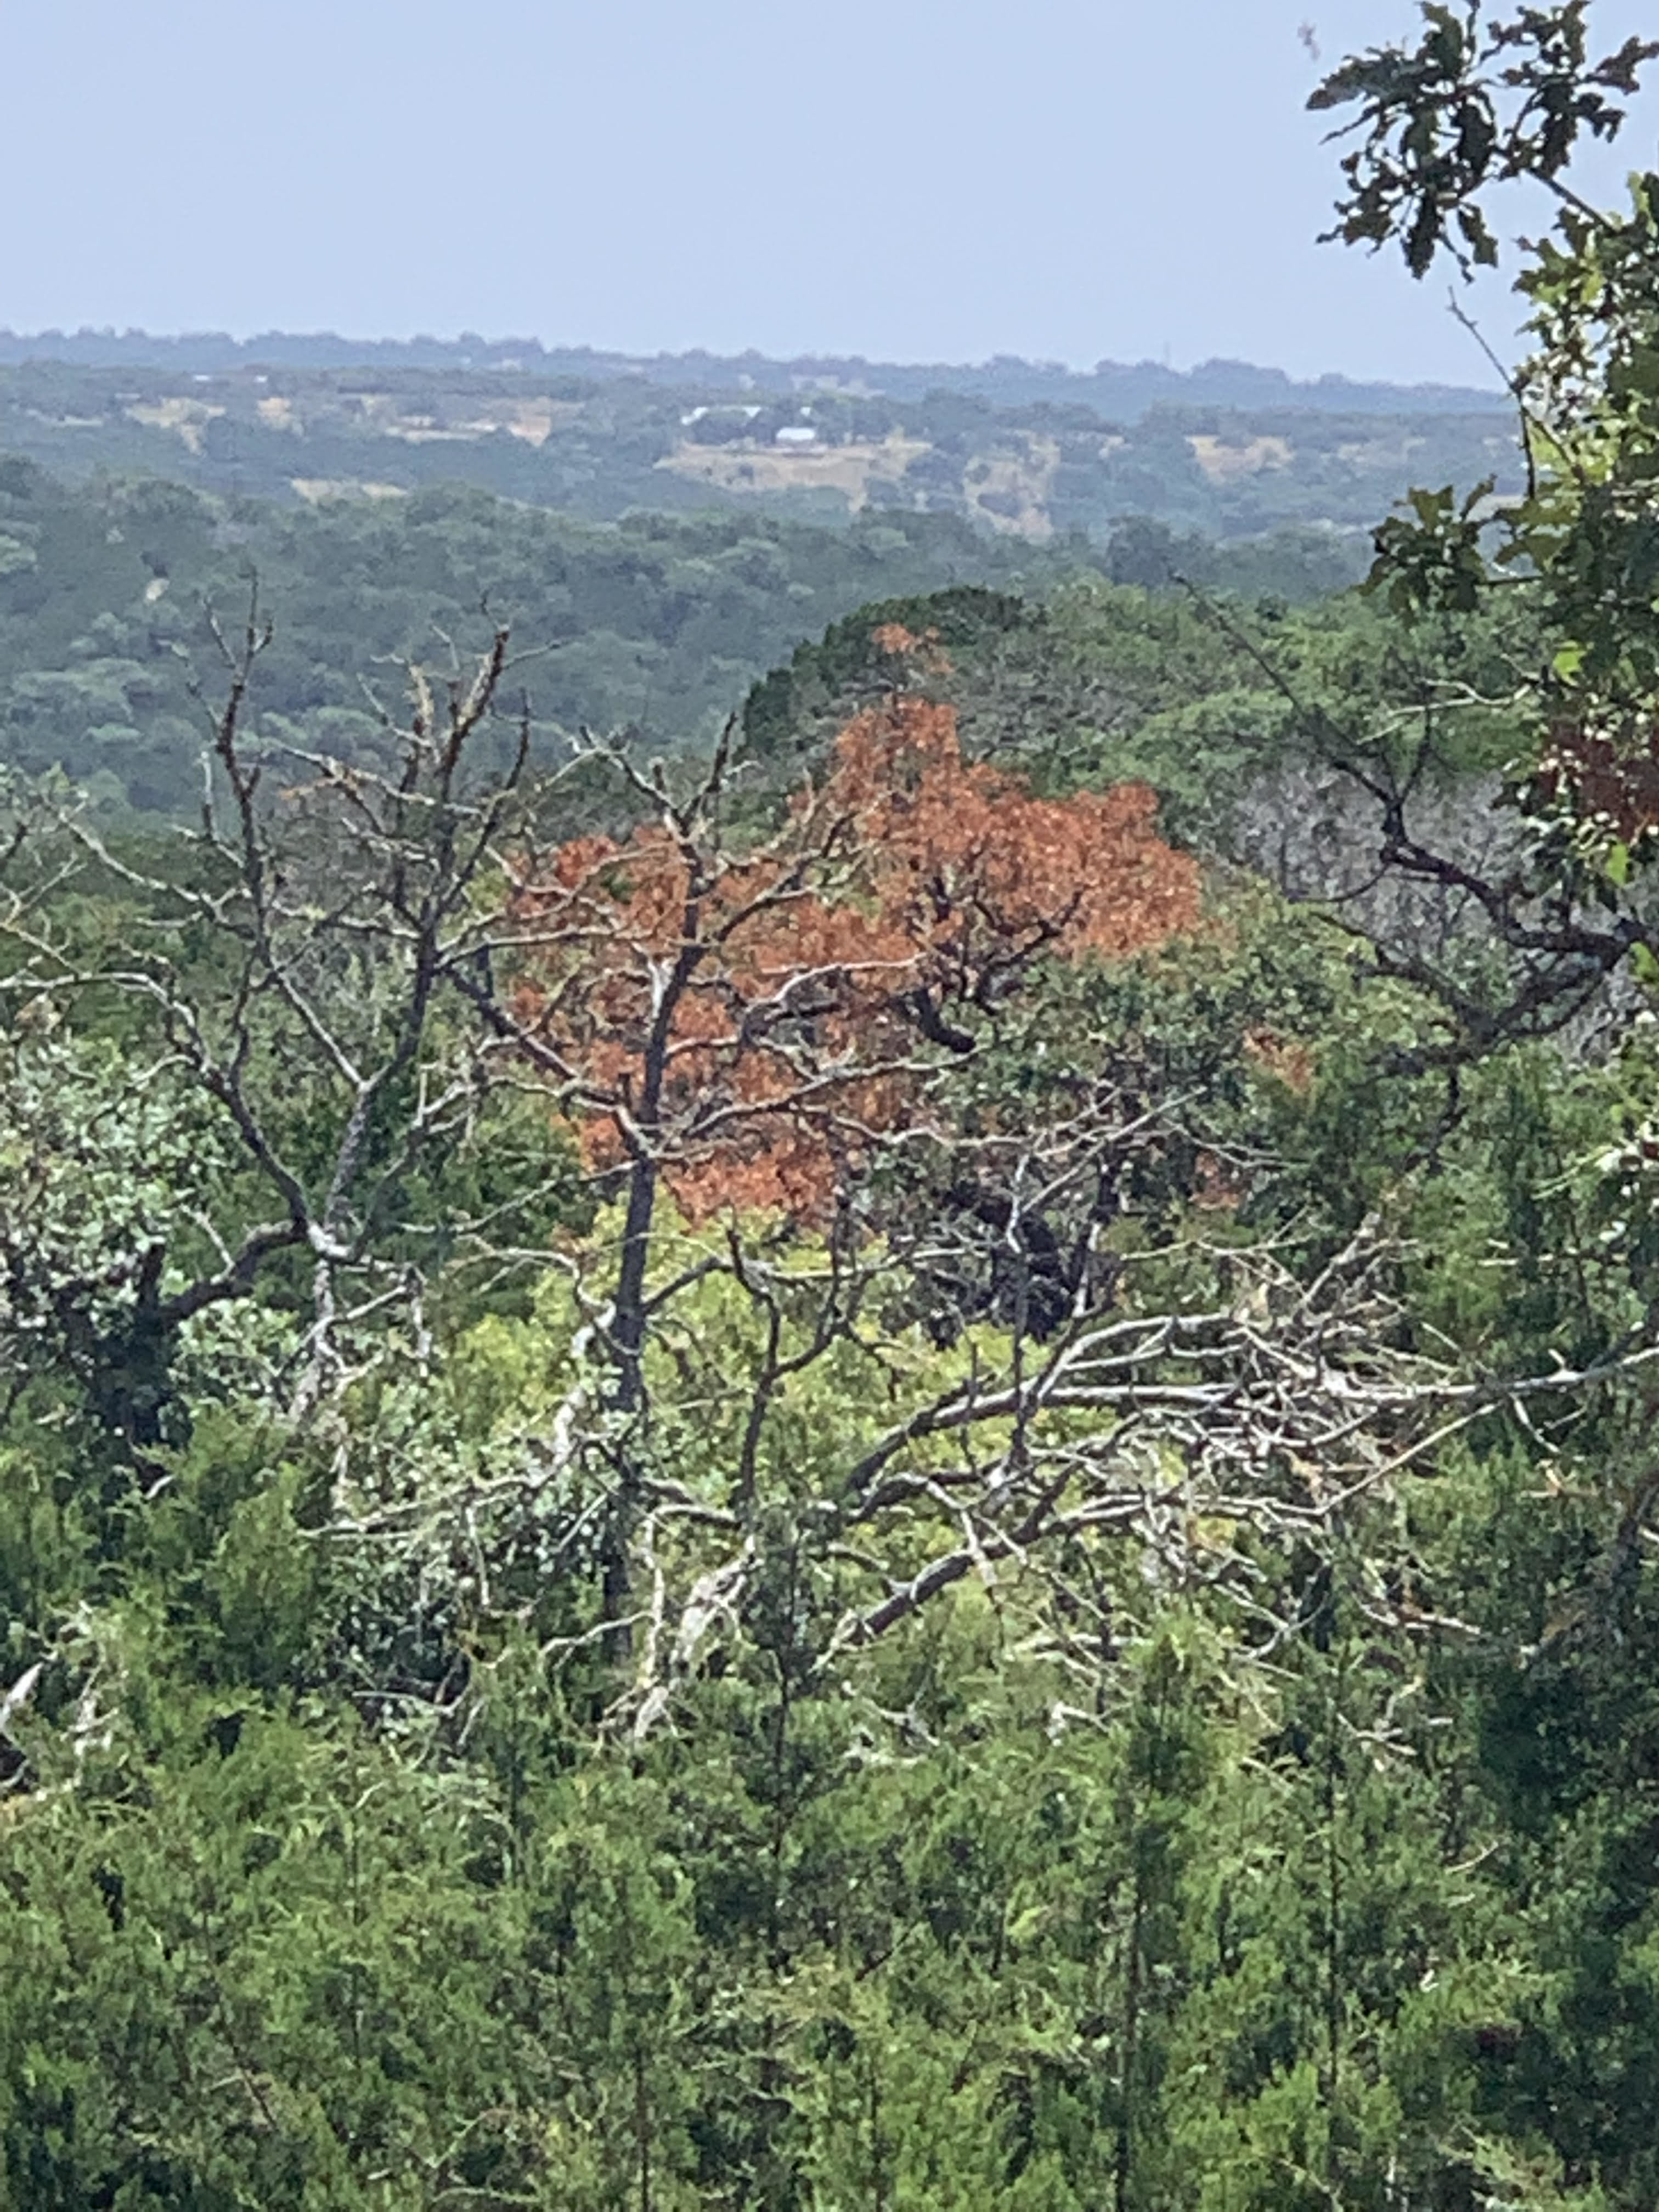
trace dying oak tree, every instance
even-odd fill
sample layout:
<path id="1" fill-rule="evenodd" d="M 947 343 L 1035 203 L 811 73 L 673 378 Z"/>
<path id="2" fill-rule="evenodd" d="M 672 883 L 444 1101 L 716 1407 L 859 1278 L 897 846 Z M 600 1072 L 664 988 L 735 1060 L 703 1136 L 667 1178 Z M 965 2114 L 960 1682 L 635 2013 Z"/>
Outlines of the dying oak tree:
<path id="1" fill-rule="evenodd" d="M 526 870 L 514 901 L 523 975 L 514 1007 L 528 1050 L 559 1079 L 595 1170 L 627 1169 L 629 1222 L 647 1229 L 659 1181 L 689 1218 L 770 1207 L 822 1224 L 848 1172 L 876 1143 L 928 1122 L 929 1077 L 977 1047 L 973 1023 L 1009 1002 L 1040 957 L 1124 957 L 1195 927 L 1200 909 L 1199 868 L 1157 835 L 1153 795 L 1140 785 L 1054 799 L 1035 797 L 1019 777 L 963 758 L 951 708 L 901 693 L 843 730 L 823 786 L 797 793 L 778 834 L 745 845 L 724 841 L 720 815 L 730 763 L 724 747 L 689 802 L 652 785 L 659 817 L 626 839 L 577 839 Z M 636 1346 L 629 1293 L 623 1293 L 617 1322 L 625 1360 Z"/>
<path id="2" fill-rule="evenodd" d="M 1196 924 L 1199 871 L 1157 836 L 1152 794 L 1139 787 L 1055 801 L 1035 797 L 1019 779 L 963 758 L 951 709 L 899 692 L 843 731 L 823 785 L 798 792 L 775 835 L 741 842 L 728 835 L 732 732 L 685 798 L 617 752 L 611 763 L 655 816 L 624 841 L 593 836 L 521 860 L 510 914 L 517 991 L 480 1009 L 550 1080 L 594 1171 L 620 1184 L 623 1216 L 615 1279 L 604 1300 L 605 1334 L 616 1364 L 611 1405 L 625 1416 L 641 1410 L 660 1195 L 665 1189 L 685 1222 L 771 1212 L 802 1227 L 828 1228 L 879 1155 L 897 1144 L 945 1137 L 938 1097 L 941 1066 L 975 1051 L 975 1020 L 993 1015 L 1041 955 L 1127 954 Z M 619 1530 L 633 1522 L 640 1484 L 632 1456 L 621 1456 Z M 848 1322 L 838 1282 L 815 1342 L 823 1349 Z M 615 1608 L 629 1586 L 619 1533 L 607 1573 Z"/>

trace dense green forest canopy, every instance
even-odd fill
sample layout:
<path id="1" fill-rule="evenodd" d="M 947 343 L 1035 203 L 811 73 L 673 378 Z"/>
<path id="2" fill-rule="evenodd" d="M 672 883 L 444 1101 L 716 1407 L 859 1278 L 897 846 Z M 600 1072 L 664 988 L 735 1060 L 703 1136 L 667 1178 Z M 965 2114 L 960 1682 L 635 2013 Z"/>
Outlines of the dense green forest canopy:
<path id="1" fill-rule="evenodd" d="M 1659 177 L 1599 211 L 1565 183 L 1583 134 L 1609 136 L 1652 48 L 1598 49 L 1572 1 L 1516 15 L 1427 5 L 1413 37 L 1342 64 L 1318 97 L 1349 129 L 1338 228 L 1426 270 L 1488 256 L 1491 188 L 1530 179 L 1557 220 L 1520 266 L 1535 350 L 1514 380 L 1530 468 L 1513 501 L 1431 482 L 1379 527 L 1370 592 L 1291 601 L 1306 544 L 1216 548 L 1146 519 L 1092 555 L 982 537 L 963 518 L 875 513 L 832 531 L 752 518 L 574 520 L 460 491 L 284 508 L 125 477 L 70 487 L 16 456 L 1 465 L 7 759 L 0 815 L 0 2203 L 17 2210 L 888 2212 L 1645 2212 L 1659 2197 L 1659 1647 L 1653 1433 L 1659 1348 Z M 674 709 L 659 723 L 629 689 L 649 665 Z"/>
<path id="2" fill-rule="evenodd" d="M 1245 595 L 1310 596 L 1346 576 L 1349 560 L 1323 533 L 1289 532 L 1221 549 L 1141 521 L 1124 526 L 1103 550 L 994 539 L 953 517 L 871 512 L 839 530 L 763 517 L 632 515 L 617 525 L 588 523 L 451 486 L 398 501 L 336 501 L 311 509 L 212 498 L 155 477 L 66 484 L 15 456 L 0 461 L 0 731 L 9 762 L 34 773 L 60 766 L 104 805 L 148 814 L 192 813 L 199 799 L 203 725 L 192 693 L 215 667 L 208 611 L 234 616 L 255 579 L 276 624 L 256 701 L 267 733 L 349 758 L 372 756 L 381 736 L 374 692 L 398 699 L 398 660 L 431 654 L 445 636 L 466 647 L 501 620 L 511 624 L 542 748 L 581 726 L 633 726 L 649 744 L 703 749 L 748 686 L 809 632 L 872 601 L 971 582 L 1040 596 L 1079 569 L 1166 588 L 1175 567 Z"/>

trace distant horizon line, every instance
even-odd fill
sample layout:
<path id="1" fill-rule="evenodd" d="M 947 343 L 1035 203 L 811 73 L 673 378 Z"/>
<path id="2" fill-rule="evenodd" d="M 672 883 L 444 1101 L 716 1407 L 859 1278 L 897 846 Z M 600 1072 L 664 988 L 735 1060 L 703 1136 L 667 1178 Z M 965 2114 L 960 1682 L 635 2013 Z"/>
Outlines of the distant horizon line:
<path id="1" fill-rule="evenodd" d="M 407 337 L 345 335 L 333 330 L 290 331 L 274 327 L 240 337 L 222 329 L 151 331 L 140 326 L 82 324 L 71 331 L 56 325 L 29 332 L 0 325 L 0 365 L 18 366 L 29 360 L 82 360 L 95 353 L 99 367 L 119 365 L 118 347 L 235 356 L 239 365 L 348 367 L 359 356 L 365 366 L 384 363 L 388 356 L 419 354 L 443 357 L 450 365 L 510 370 L 532 357 L 538 363 L 580 362 L 615 374 L 697 364 L 729 371 L 766 368 L 794 374 L 832 375 L 836 371 L 988 377 L 1000 374 L 1059 383 L 1087 383 L 1133 376 L 1185 384 L 1207 376 L 1241 378 L 1294 391 L 1389 391 L 1486 404 L 1500 403 L 1508 396 L 1503 386 L 1355 376 L 1340 370 L 1299 377 L 1281 368 L 1224 355 L 1210 356 L 1183 368 L 1147 356 L 1135 362 L 1102 357 L 1090 367 L 999 351 L 976 361 L 902 360 L 821 349 L 775 355 L 752 346 L 731 353 L 701 345 L 645 352 L 586 343 L 552 343 L 525 334 L 489 337 L 469 330 L 447 337 L 423 331 Z M 290 357 L 301 349 L 330 356 L 310 365 Z"/>

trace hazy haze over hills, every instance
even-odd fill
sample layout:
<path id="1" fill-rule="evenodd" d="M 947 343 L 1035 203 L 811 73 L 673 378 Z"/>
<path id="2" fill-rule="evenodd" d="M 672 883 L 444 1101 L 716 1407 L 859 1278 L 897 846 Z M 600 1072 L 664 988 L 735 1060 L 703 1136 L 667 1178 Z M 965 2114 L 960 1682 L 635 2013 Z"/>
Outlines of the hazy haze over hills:
<path id="1" fill-rule="evenodd" d="M 1358 381 L 1337 374 L 1297 380 L 1280 369 L 1235 360 L 1209 359 L 1184 372 L 1155 362 L 1098 362 L 1091 371 L 1003 355 L 975 363 L 873 362 L 859 356 L 810 355 L 779 361 L 755 350 L 726 356 L 700 350 L 638 356 L 584 346 L 545 346 L 540 339 L 463 333 L 456 337 L 374 338 L 271 331 L 239 339 L 221 331 L 167 334 L 109 329 L 21 333 L 0 328 L 0 365 L 49 360 L 83 368 L 143 367 L 185 374 L 221 374 L 247 368 L 477 369 L 599 380 L 630 376 L 674 387 L 699 386 L 783 394 L 817 387 L 918 400 L 936 389 L 980 397 L 1004 405 L 1062 404 L 1091 406 L 1117 420 L 1133 420 L 1158 404 L 1261 408 L 1291 407 L 1344 412 L 1490 412 L 1504 400 L 1493 386 Z"/>

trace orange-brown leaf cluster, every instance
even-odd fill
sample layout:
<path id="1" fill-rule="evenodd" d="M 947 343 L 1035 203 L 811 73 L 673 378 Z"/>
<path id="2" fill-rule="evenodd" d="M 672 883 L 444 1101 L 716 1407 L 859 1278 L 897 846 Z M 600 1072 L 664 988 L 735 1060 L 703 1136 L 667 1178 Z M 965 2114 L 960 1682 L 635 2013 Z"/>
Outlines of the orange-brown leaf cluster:
<path id="1" fill-rule="evenodd" d="M 714 856 L 694 835 L 653 826 L 625 841 L 586 837 L 560 848 L 547 875 L 518 901 L 536 949 L 519 1010 L 564 1083 L 590 1163 L 602 1168 L 650 1153 L 691 1218 L 726 1207 L 773 1206 L 810 1219 L 825 1211 L 842 1168 L 916 1109 L 930 1048 L 968 1045 L 962 1023 L 1008 994 L 1036 954 L 1123 956 L 1194 925 L 1200 896 L 1197 866 L 1157 836 L 1152 794 L 1139 785 L 1055 800 L 1036 796 L 1018 776 L 963 760 L 951 708 L 902 696 L 857 718 L 840 736 L 823 788 L 799 796 L 782 837 L 750 857 Z"/>
<path id="2" fill-rule="evenodd" d="M 981 994 L 986 977 L 1048 946 L 1073 957 L 1091 951 L 1116 957 L 1164 940 L 1197 921 L 1200 884 L 1197 866 L 1157 836 L 1155 795 L 1141 783 L 1055 799 L 1032 795 L 1023 779 L 987 764 L 963 762 L 953 708 L 914 696 L 860 714 L 838 738 L 830 790 L 854 823 L 877 902 L 927 951 L 936 979 Z"/>
<path id="3" fill-rule="evenodd" d="M 1245 1057 L 1296 1095 L 1305 1096 L 1312 1087 L 1317 1068 L 1313 1052 L 1305 1042 L 1260 1026 L 1246 1032 L 1243 1041 Z"/>
<path id="4" fill-rule="evenodd" d="M 919 635 L 901 623 L 895 621 L 876 625 L 870 633 L 871 641 L 883 659 L 907 664 L 907 671 L 938 676 L 951 673 L 951 663 L 940 641 L 939 631 L 932 628 Z"/>
<path id="5" fill-rule="evenodd" d="M 1601 817 L 1627 845 L 1659 828 L 1659 726 L 1650 729 L 1638 742 L 1619 743 L 1608 735 L 1563 726 L 1553 732 L 1551 746 L 1537 772 L 1536 783 L 1547 804 L 1567 804 L 1580 818 Z"/>

